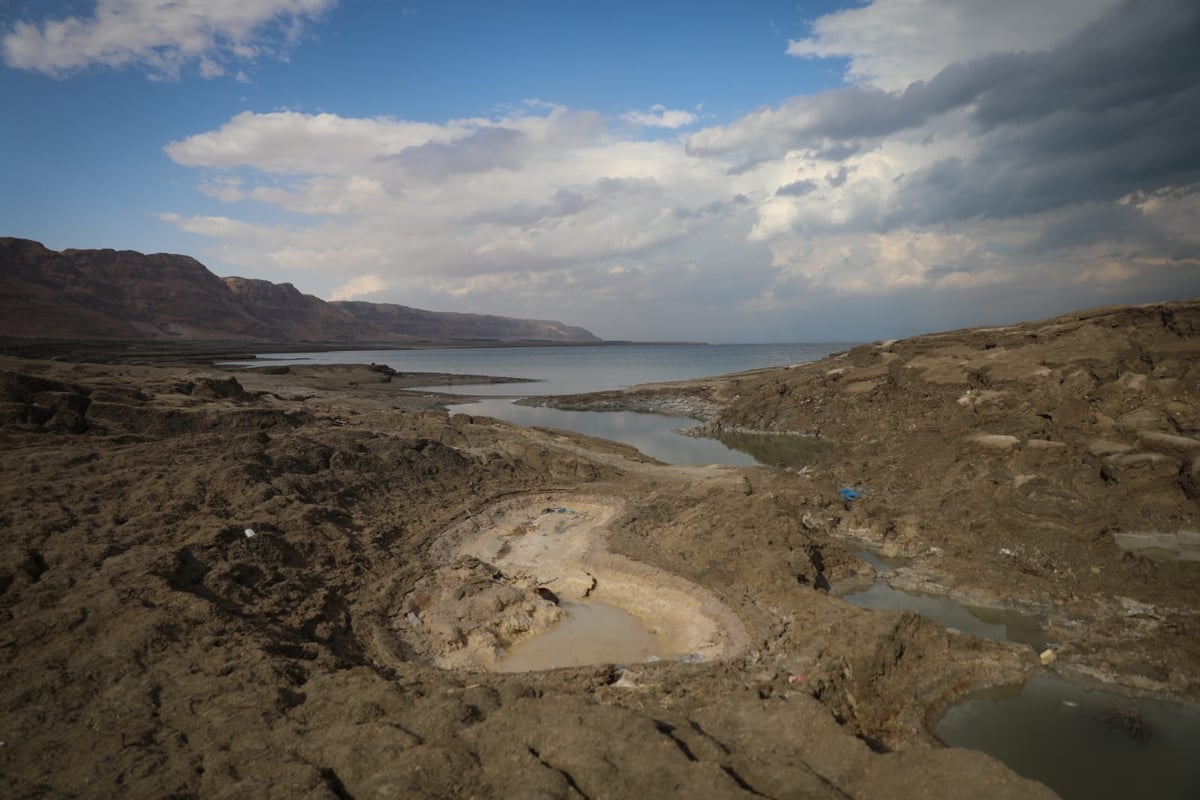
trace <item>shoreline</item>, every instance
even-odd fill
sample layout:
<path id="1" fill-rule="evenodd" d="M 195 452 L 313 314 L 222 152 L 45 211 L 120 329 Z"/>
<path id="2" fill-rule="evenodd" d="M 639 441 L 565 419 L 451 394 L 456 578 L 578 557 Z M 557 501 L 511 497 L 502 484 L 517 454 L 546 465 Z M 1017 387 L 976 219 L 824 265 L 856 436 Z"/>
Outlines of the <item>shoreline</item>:
<path id="1" fill-rule="evenodd" d="M 1195 530 L 1200 518 L 1190 471 L 1200 428 L 1200 304 L 1171 304 L 864 346 L 809 364 L 620 392 L 630 402 L 693 402 L 722 427 L 823 437 L 832 447 L 812 468 L 671 466 L 650 461 L 626 446 L 575 434 L 436 410 L 446 396 L 425 396 L 371 365 L 233 371 L 192 365 L 90 364 L 0 357 L 0 443 L 10 455 L 0 471 L 0 502 L 11 537 L 1 543 L 0 707 L 7 721 L 0 770 L 21 795 L 48 781 L 68 795 L 136 773 L 139 793 L 218 795 L 236 768 L 243 794 L 278 796 L 280 775 L 300 776 L 288 794 L 320 796 L 320 767 L 335 770 L 346 792 L 460 796 L 476 785 L 521 795 L 547 763 L 559 764 L 594 795 L 642 796 L 661 780 L 698 796 L 745 797 L 729 770 L 762 793 L 901 797 L 910 784 L 942 787 L 947 797 L 1049 797 L 987 755 L 939 746 L 930 720 L 964 692 L 1041 675 L 1090 676 L 1195 707 L 1200 699 L 1200 576 L 1118 548 L 1116 532 Z M 440 602 L 511 609 L 512 631 L 535 631 L 551 617 L 524 616 L 537 582 L 506 561 L 520 537 L 496 537 L 492 551 L 442 553 L 448 535 L 509 512 L 511 526 L 533 524 L 511 508 L 538 508 L 548 496 L 587 505 L 622 498 L 602 534 L 611 556 L 710 593 L 744 626 L 746 647 L 721 660 L 592 666 L 519 674 L 440 668 L 422 636 L 439 636 L 447 648 L 474 627 L 428 612 Z M 911 612 L 874 611 L 847 604 L 829 590 L 870 572 L 854 542 L 871 542 L 886 554 L 915 556 L 901 583 L 973 602 L 1036 603 L 1059 609 L 1046 634 L 1059 645 L 1048 667 L 1029 646 L 960 636 Z M 818 784 L 787 766 L 799 761 L 826 778 Z M 547 547 L 573 534 L 555 526 L 544 531 Z M 83 724 L 45 726 L 47 717 Z"/>
<path id="2" fill-rule="evenodd" d="M 0 337 L 0 355 L 36 360 L 58 360 L 78 363 L 188 365 L 214 366 L 221 361 L 272 360 L 260 358 L 262 354 L 348 351 L 366 353 L 395 350 L 484 349 L 521 349 L 547 347 L 558 348 L 636 346 L 710 346 L 704 342 L 607 340 L 571 342 L 549 341 L 453 340 L 426 340 L 387 342 L 275 342 L 190 340 L 182 341 L 136 340 L 131 341 L 24 339 Z"/>

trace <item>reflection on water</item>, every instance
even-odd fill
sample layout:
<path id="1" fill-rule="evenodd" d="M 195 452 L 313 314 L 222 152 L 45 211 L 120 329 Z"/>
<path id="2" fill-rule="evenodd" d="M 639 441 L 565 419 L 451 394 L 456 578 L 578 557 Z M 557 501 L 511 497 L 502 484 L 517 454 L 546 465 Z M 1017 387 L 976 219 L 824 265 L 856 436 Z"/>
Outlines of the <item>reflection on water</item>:
<path id="1" fill-rule="evenodd" d="M 1161 701 L 1127 698 L 1110 692 L 1088 691 L 1056 678 L 1033 678 L 1023 686 L 976 691 L 948 711 L 937 726 L 938 736 L 949 745 L 980 750 L 996 757 L 1018 773 L 1045 783 L 1067 800 L 1102 800 L 1106 798 L 1154 798 L 1158 800 L 1193 800 L 1200 797 L 1200 759 L 1196 758 L 1200 741 L 1200 712 Z"/>
<path id="2" fill-rule="evenodd" d="M 717 440 L 684 436 L 675 431 L 693 426 L 697 423 L 689 418 L 630 412 L 569 411 L 551 408 L 520 406 L 503 399 L 487 399 L 479 402 L 452 406 L 451 412 L 493 417 L 527 426 L 541 426 L 563 429 L 629 444 L 643 453 L 666 463 L 679 464 L 723 464 L 751 466 L 757 463 L 751 455 L 731 449 Z"/>
<path id="3" fill-rule="evenodd" d="M 496 671 L 505 672 L 533 671 L 565 667 L 612 663 L 617 664 L 639 663 L 664 654 L 660 652 L 658 637 L 647 629 L 640 619 L 618 608 L 600 603 L 564 603 L 560 606 L 567 612 L 567 617 L 548 631 L 523 641 L 495 666 Z"/>
<path id="4" fill-rule="evenodd" d="M 758 464 L 799 468 L 816 462 L 830 451 L 832 443 L 827 440 L 813 436 L 723 431 L 716 435 L 716 439 L 727 447 L 750 455 Z"/>
<path id="5" fill-rule="evenodd" d="M 995 641 L 1025 643 L 1040 649 L 1046 644 L 1045 633 L 1037 618 L 1014 610 L 965 606 L 947 597 L 911 593 L 897 590 L 883 581 L 877 581 L 870 588 L 841 596 L 843 600 L 862 607 L 889 610 L 910 610 L 947 627 L 958 629 L 964 633 Z"/>

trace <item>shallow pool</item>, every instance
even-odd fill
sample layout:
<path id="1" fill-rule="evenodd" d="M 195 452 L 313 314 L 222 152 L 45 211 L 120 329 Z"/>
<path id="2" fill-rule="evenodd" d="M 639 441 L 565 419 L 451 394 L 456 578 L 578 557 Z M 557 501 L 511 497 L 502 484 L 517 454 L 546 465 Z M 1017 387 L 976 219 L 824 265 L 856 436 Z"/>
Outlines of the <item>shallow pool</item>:
<path id="1" fill-rule="evenodd" d="M 563 602 L 561 606 L 568 616 L 548 631 L 527 639 L 511 649 L 508 655 L 497 663 L 495 670 L 501 672 L 519 672 L 607 663 L 622 664 L 638 663 L 664 656 L 660 649 L 659 637 L 647 628 L 640 619 L 617 607 L 595 602 L 579 603 Z"/>
<path id="2" fill-rule="evenodd" d="M 937 726 L 937 735 L 949 745 L 979 750 L 993 755 L 1020 774 L 1045 783 L 1067 800 L 1150 798 L 1157 800 L 1195 800 L 1200 797 L 1200 711 L 1161 701 L 1129 698 L 1110 692 L 1085 689 L 1058 678 L 1040 676 L 1021 686 L 986 689 L 972 693 L 947 711 Z"/>

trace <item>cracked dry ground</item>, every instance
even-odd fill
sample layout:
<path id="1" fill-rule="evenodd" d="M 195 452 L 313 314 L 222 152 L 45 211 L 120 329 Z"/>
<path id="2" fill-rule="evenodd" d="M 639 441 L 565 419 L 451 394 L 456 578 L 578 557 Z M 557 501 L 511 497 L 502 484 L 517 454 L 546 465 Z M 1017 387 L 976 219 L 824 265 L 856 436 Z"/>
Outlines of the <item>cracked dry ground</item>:
<path id="1" fill-rule="evenodd" d="M 858 610 L 814 588 L 854 573 L 861 566 L 837 540 L 800 522 L 809 489 L 783 470 L 665 467 L 613 443 L 435 412 L 396 410 L 401 396 L 346 390 L 343 401 L 284 400 L 190 370 L 8 361 L 2 377 L 0 487 L 0 794 L 6 797 L 777 797 L 854 798 L 1051 796 L 983 754 L 940 748 L 924 728 L 926 710 L 973 683 L 1015 679 L 1037 667 L 1031 650 L 951 635 L 917 616 Z M 404 604 L 432 575 L 458 575 L 463 596 L 514 585 L 513 578 L 474 559 L 448 565 L 429 559 L 442 533 L 500 500 L 546 490 L 624 499 L 624 512 L 611 523 L 609 549 L 708 588 L 742 619 L 749 643 L 725 661 L 604 666 L 521 674 L 439 670 L 405 637 Z"/>

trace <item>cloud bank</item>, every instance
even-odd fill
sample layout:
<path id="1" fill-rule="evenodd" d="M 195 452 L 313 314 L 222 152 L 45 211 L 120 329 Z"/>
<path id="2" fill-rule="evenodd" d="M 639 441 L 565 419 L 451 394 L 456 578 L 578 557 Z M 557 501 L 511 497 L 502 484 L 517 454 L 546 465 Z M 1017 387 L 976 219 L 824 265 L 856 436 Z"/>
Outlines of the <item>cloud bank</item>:
<path id="1" fill-rule="evenodd" d="M 695 115 L 660 105 L 610 118 L 589 110 L 533 102 L 507 115 L 433 122 L 285 112 L 239 114 L 220 127 L 167 145 L 171 159 L 199 171 L 202 190 L 228 207 L 224 216 L 163 215 L 168 222 L 215 240 L 215 253 L 230 265 L 301 271 L 309 289 L 434 307 L 570 319 L 610 338 L 780 339 L 857 337 L 1017 319 L 1093 304 L 1196 294 L 1200 288 L 1200 150 L 1194 142 L 1200 121 L 1200 6 L 1189 0 L 961 3 L 879 0 L 814 22 L 811 36 L 789 43 L 794 57 L 848 57 L 848 86 L 792 98 L 729 122 L 670 139 L 642 137 L 643 127 L 678 129 L 697 124 Z M 255 222 L 265 207 L 289 222 Z"/>
<path id="2" fill-rule="evenodd" d="M 220 0 L 99 0 L 91 17 L 70 16 L 40 23 L 18 22 L 0 41 L 4 61 L 10 67 L 40 72 L 57 77 L 94 65 L 143 68 L 155 79 L 177 79 L 184 68 L 195 63 L 201 76 L 210 78 L 225 74 L 231 64 L 252 62 L 263 56 L 278 54 L 300 38 L 306 22 L 316 19 L 333 6 L 337 0 Z"/>
<path id="3" fill-rule="evenodd" d="M 675 129 L 691 125 L 696 122 L 698 118 L 696 114 L 683 110 L 669 109 L 661 104 L 655 104 L 647 111 L 629 111 L 622 115 L 622 120 L 636 126 Z"/>

